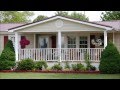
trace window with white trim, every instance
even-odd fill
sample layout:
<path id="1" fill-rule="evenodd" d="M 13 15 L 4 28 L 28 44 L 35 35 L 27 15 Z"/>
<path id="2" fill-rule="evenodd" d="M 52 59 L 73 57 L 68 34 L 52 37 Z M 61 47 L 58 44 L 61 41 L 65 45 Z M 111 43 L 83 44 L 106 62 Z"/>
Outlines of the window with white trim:
<path id="1" fill-rule="evenodd" d="M 63 35 L 61 38 L 61 48 L 64 48 L 65 46 L 65 37 Z"/>
<path id="2" fill-rule="evenodd" d="M 79 39 L 79 48 L 87 48 L 88 46 L 88 37 L 86 36 L 80 36 Z"/>
<path id="3" fill-rule="evenodd" d="M 68 38 L 68 48 L 76 48 L 76 37 L 74 36 L 70 36 L 66 37 Z"/>

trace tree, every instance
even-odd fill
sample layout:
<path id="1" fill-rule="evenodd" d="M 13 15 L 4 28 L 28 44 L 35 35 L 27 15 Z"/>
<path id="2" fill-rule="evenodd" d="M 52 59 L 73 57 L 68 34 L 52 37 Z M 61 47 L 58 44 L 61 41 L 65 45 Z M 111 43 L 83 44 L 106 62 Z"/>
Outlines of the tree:
<path id="1" fill-rule="evenodd" d="M 66 11 L 58 11 L 54 14 L 56 15 L 65 16 L 69 16 L 68 12 Z"/>
<path id="2" fill-rule="evenodd" d="M 89 21 L 89 18 L 84 15 L 85 14 L 75 12 L 75 11 L 70 14 L 69 15 L 67 11 L 58 11 L 54 14 L 57 15 L 64 16 L 76 19 L 84 21 Z"/>
<path id="3" fill-rule="evenodd" d="M 44 19 L 48 17 L 43 15 L 42 15 L 38 15 L 40 16 L 36 16 L 38 17 L 34 19 L 33 22 L 36 22 Z"/>
<path id="4" fill-rule="evenodd" d="M 0 11 L 0 18 L 1 16 L 0 21 L 2 23 L 15 23 L 26 22 L 26 23 L 31 21 L 30 18 L 30 17 L 34 15 L 34 13 L 30 11 Z"/>
<path id="5" fill-rule="evenodd" d="M 78 13 L 74 11 L 75 12 L 71 13 L 70 17 L 84 21 L 89 21 L 88 17 L 85 16 L 85 14 L 79 13 Z"/>
<path id="6" fill-rule="evenodd" d="M 112 42 L 109 42 L 107 46 L 102 53 L 101 56 L 100 62 L 99 69 L 101 73 L 110 74 L 116 73 L 120 73 L 120 55 L 117 49 Z"/>
<path id="7" fill-rule="evenodd" d="M 120 20 L 120 11 L 107 11 L 103 13 L 102 12 L 101 17 L 102 21 L 115 20 Z"/>

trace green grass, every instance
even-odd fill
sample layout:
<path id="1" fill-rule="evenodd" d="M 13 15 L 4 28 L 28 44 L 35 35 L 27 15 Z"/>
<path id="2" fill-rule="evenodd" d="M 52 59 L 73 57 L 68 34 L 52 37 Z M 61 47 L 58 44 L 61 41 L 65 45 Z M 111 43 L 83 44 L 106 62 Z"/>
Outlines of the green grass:
<path id="1" fill-rule="evenodd" d="M 0 73 L 0 79 L 120 79 L 120 74 L 65 74 L 51 73 Z"/>

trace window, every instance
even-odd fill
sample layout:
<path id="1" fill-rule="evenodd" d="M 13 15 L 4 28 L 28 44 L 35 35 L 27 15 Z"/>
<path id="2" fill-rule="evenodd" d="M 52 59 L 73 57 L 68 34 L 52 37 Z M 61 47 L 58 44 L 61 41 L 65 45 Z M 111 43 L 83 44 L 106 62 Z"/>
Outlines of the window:
<path id="1" fill-rule="evenodd" d="M 68 48 L 76 48 L 76 37 L 69 36 L 67 37 L 68 39 Z"/>
<path id="2" fill-rule="evenodd" d="M 88 44 L 87 40 L 87 36 L 80 36 L 79 41 L 79 48 L 87 48 L 88 47 L 87 43 Z"/>
<path id="3" fill-rule="evenodd" d="M 61 48 L 64 48 L 65 43 L 64 39 L 65 40 L 64 36 L 62 36 L 61 41 Z"/>

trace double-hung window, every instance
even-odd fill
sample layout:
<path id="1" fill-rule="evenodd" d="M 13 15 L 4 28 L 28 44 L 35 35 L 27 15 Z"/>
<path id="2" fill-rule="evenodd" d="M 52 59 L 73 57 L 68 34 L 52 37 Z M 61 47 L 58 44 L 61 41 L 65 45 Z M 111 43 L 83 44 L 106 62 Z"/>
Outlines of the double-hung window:
<path id="1" fill-rule="evenodd" d="M 80 36 L 79 39 L 79 48 L 87 48 L 88 46 L 88 40 L 87 36 Z"/>
<path id="2" fill-rule="evenodd" d="M 68 38 L 68 48 L 76 48 L 76 37 L 74 36 L 70 36 L 66 37 Z"/>

